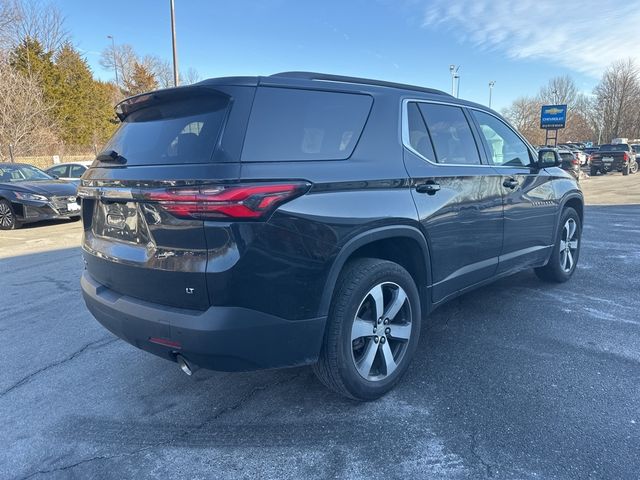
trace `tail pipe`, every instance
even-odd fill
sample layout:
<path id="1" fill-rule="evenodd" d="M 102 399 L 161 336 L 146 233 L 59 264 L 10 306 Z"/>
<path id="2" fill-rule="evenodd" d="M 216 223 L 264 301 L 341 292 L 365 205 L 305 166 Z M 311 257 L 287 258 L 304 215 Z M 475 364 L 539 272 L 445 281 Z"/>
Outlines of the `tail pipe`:
<path id="1" fill-rule="evenodd" d="M 198 366 L 190 362 L 184 357 L 180 354 L 176 354 L 176 360 L 180 368 L 186 375 L 191 376 L 200 368 Z"/>

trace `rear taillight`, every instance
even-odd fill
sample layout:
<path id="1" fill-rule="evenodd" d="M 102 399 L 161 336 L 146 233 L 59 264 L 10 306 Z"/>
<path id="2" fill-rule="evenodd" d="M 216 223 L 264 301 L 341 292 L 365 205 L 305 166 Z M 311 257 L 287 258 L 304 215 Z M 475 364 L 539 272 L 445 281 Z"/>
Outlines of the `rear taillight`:
<path id="1" fill-rule="evenodd" d="M 571 162 L 574 165 L 579 165 L 580 163 L 578 159 L 577 158 L 573 158 Z"/>
<path id="2" fill-rule="evenodd" d="M 629 156 L 627 152 L 624 152 L 623 161 L 624 162 L 628 162 L 630 157 Z"/>
<path id="3" fill-rule="evenodd" d="M 177 188 L 171 188 L 147 191 L 142 194 L 143 200 L 159 204 L 166 211 L 179 218 L 202 219 L 260 219 L 271 213 L 280 205 L 307 192 L 311 185 L 303 181 L 278 184 L 232 185 L 225 185 Z"/>

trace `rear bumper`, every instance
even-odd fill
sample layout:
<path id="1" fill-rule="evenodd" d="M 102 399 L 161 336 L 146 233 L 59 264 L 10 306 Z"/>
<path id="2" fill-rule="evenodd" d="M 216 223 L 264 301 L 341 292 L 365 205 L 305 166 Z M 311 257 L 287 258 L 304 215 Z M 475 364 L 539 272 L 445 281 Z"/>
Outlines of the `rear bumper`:
<path id="1" fill-rule="evenodd" d="M 316 362 L 320 351 L 326 318 L 291 321 L 246 308 L 213 306 L 204 311 L 182 309 L 150 303 L 122 295 L 98 283 L 85 270 L 81 280 L 83 296 L 89 310 L 100 323 L 114 334 L 139 348 L 169 360 L 175 361 L 175 355 L 179 353 L 193 363 L 204 368 L 225 371 L 240 371 L 297 366 Z M 175 343 L 175 348 L 150 342 L 149 338 L 160 338 Z"/>
<path id="2" fill-rule="evenodd" d="M 623 169 L 624 162 L 620 160 L 616 160 L 610 163 L 605 163 L 601 161 L 596 162 L 592 162 L 591 167 L 601 169 L 601 170 L 612 171 L 616 170 L 618 171 Z"/>

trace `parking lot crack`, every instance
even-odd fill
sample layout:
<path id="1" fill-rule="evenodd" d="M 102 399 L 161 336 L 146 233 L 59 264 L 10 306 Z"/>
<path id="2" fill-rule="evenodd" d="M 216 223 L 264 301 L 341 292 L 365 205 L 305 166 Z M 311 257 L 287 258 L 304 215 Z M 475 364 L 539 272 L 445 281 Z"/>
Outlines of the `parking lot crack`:
<path id="1" fill-rule="evenodd" d="M 299 373 L 295 375 L 274 383 L 260 385 L 253 388 L 246 394 L 241 397 L 234 403 L 218 411 L 213 415 L 194 427 L 178 435 L 181 437 L 185 436 L 192 432 L 197 431 L 203 428 L 208 424 L 217 420 L 221 417 L 227 414 L 239 409 L 252 399 L 259 393 L 268 389 L 292 382 L 300 377 L 303 373 Z"/>
<path id="2" fill-rule="evenodd" d="M 471 437 L 471 443 L 470 450 L 473 455 L 480 463 L 484 467 L 486 476 L 488 478 L 493 478 L 494 473 L 496 469 L 497 465 L 496 465 L 485 460 L 478 450 L 479 444 L 478 446 L 477 432 L 474 432 Z"/>
<path id="3" fill-rule="evenodd" d="M 58 472 L 68 471 L 82 465 L 96 461 L 104 460 L 108 460 L 130 456 L 134 456 L 143 451 L 162 445 L 162 442 L 155 444 L 146 446 L 130 452 L 126 452 L 110 455 L 99 455 L 78 461 L 78 462 L 60 467 L 46 470 L 39 470 L 31 473 L 21 478 L 20 480 L 27 480 L 38 475 L 49 475 Z"/>
<path id="4" fill-rule="evenodd" d="M 12 385 L 1 392 L 0 393 L 0 398 L 8 394 L 27 383 L 36 376 L 51 369 L 72 361 L 87 350 L 93 348 L 100 348 L 106 346 L 119 340 L 119 339 L 111 337 L 106 337 L 86 344 L 70 355 L 60 360 L 47 365 L 27 375 Z"/>

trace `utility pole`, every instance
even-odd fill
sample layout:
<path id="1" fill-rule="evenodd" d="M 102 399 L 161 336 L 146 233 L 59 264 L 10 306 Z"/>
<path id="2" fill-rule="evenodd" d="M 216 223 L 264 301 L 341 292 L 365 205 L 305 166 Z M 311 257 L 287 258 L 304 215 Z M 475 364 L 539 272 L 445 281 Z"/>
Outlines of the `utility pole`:
<path id="1" fill-rule="evenodd" d="M 496 82 L 492 80 L 492 81 L 489 82 L 489 108 L 491 108 L 492 102 L 492 91 L 494 86 Z"/>
<path id="2" fill-rule="evenodd" d="M 173 55 L 173 68 L 174 86 L 179 86 L 179 81 L 178 64 L 177 57 L 176 36 L 175 23 L 174 0 L 170 0 L 171 18 L 172 43 Z"/>
<path id="3" fill-rule="evenodd" d="M 112 43 L 112 49 L 114 64 L 115 77 L 116 87 L 120 88 L 119 87 L 118 69 L 117 62 L 117 58 L 115 46 L 115 41 L 113 36 L 108 34 L 107 38 L 111 39 Z"/>
<path id="4" fill-rule="evenodd" d="M 449 68 L 452 80 L 451 95 L 457 97 L 459 96 L 459 89 L 460 79 L 459 70 L 461 66 L 457 65 L 450 64 Z M 457 88 L 455 87 L 457 82 Z"/>

